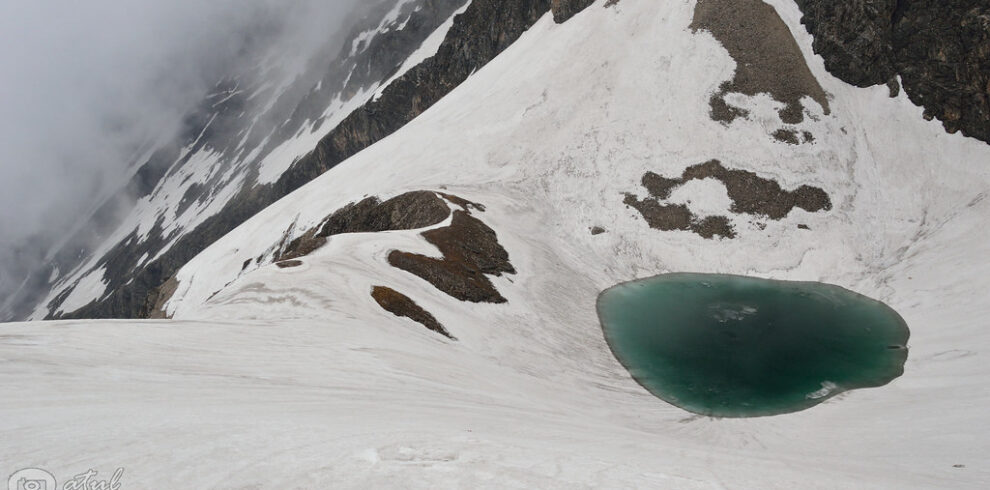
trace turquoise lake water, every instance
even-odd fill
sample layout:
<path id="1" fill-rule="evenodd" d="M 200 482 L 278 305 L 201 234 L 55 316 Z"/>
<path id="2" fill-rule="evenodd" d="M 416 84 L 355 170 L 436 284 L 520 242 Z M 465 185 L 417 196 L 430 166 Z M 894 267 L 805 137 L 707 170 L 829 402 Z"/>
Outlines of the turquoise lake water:
<path id="1" fill-rule="evenodd" d="M 664 275 L 619 285 L 602 292 L 597 305 L 604 332 L 613 353 L 643 387 L 663 400 L 691 412 L 714 417 L 747 417 L 775 415 L 808 409 L 840 393 L 854 389 L 883 386 L 901 375 L 908 353 L 909 328 L 899 314 L 882 303 L 837 286 L 819 283 L 778 281 L 738 276 L 681 273 Z"/>

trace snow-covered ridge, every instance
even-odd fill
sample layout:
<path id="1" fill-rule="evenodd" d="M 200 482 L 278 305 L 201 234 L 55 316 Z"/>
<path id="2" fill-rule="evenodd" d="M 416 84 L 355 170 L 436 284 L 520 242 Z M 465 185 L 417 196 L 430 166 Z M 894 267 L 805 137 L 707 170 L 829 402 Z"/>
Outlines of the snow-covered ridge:
<path id="1" fill-rule="evenodd" d="M 302 72 L 286 71 L 277 58 L 260 60 L 256 78 L 223 80 L 205 98 L 199 114 L 192 115 L 182 143 L 167 141 L 149 150 L 134 167 L 160 167 L 161 178 L 124 212 L 117 224 L 88 241 L 97 244 L 80 254 L 59 254 L 57 267 L 65 274 L 54 278 L 47 298 L 34 298 L 34 319 L 71 313 L 132 281 L 141 270 L 162 257 L 193 230 L 209 222 L 237 196 L 254 186 L 273 183 L 296 159 L 307 153 L 348 114 L 368 101 L 377 90 L 393 80 L 385 80 L 415 52 L 418 60 L 422 55 L 421 44 L 436 29 L 422 30 L 442 24 L 463 2 L 452 0 L 432 3 L 424 10 L 421 0 L 403 0 L 385 12 L 386 18 L 364 20 L 387 28 L 388 34 L 399 38 L 367 43 L 365 51 L 352 57 L 343 52 L 337 60 L 316 60 Z M 390 20 L 401 10 L 409 21 L 415 15 L 422 16 L 410 31 Z M 87 287 L 78 287 L 83 278 L 104 277 L 102 290 L 90 279 Z M 61 303 L 69 294 L 73 300 L 68 306 Z M 121 207 L 110 201 L 109 211 Z M 402 45 L 402 38 L 409 38 L 408 45 Z"/>
<path id="2" fill-rule="evenodd" d="M 767 137 L 780 124 L 779 103 L 764 95 L 734 97 L 751 115 L 726 126 L 709 118 L 709 98 L 733 72 L 733 61 L 709 33 L 689 31 L 694 5 L 622 2 L 606 10 L 597 5 L 561 26 L 545 18 L 508 50 L 411 124 L 270 207 L 201 254 L 179 273 L 180 289 L 168 307 L 177 319 L 331 319 L 359 326 L 383 321 L 368 295 L 373 284 L 395 285 L 436 316 L 467 349 L 517 373 L 537 373 L 561 394 L 570 391 L 601 400 L 592 404 L 603 408 L 627 400 L 642 417 L 623 426 L 647 437 L 673 433 L 679 448 L 696 443 L 726 448 L 696 471 L 687 455 L 669 475 L 691 475 L 703 482 L 729 477 L 744 487 L 776 487 L 787 470 L 751 471 L 733 463 L 744 451 L 748 458 L 786 459 L 810 488 L 823 463 L 829 468 L 828 487 L 857 487 L 867 480 L 879 486 L 924 486 L 945 478 L 974 483 L 984 469 L 968 455 L 980 453 L 985 436 L 963 442 L 946 434 L 963 434 L 986 421 L 979 408 L 990 394 L 964 373 L 984 373 L 973 352 L 990 347 L 990 336 L 971 320 L 990 313 L 990 305 L 979 293 L 989 264 L 971 260 L 990 251 L 980 236 L 990 183 L 990 148 L 980 142 L 944 133 L 903 96 L 891 100 L 885 88 L 855 89 L 827 75 L 798 22 L 797 8 L 783 1 L 773 3 L 797 39 L 813 73 L 831 97 L 828 116 L 811 103 L 801 127 L 816 134 L 813 144 L 792 145 Z M 594 314 L 595 296 L 611 284 L 666 271 L 720 272 L 835 283 L 888 302 L 906 318 L 914 333 L 906 375 L 886 388 L 851 393 L 815 409 L 785 417 L 736 422 L 687 418 L 649 396 L 616 393 L 639 393 L 608 352 Z M 395 248 L 437 254 L 415 231 L 333 237 L 295 270 L 266 266 L 237 278 L 242 261 L 275 243 L 290 221 L 312 225 L 340 206 L 368 195 L 390 196 L 420 188 L 439 188 L 487 205 L 486 219 L 504 244 L 520 274 L 495 281 L 509 302 L 504 305 L 472 305 L 455 302 L 416 277 L 390 267 L 385 257 Z M 706 240 L 692 233 L 654 231 L 622 203 L 624 193 L 637 190 L 646 170 L 677 177 L 687 167 L 713 158 L 775 180 L 788 190 L 809 184 L 827 190 L 835 206 L 828 212 L 810 213 L 797 208 L 780 221 L 739 221 L 735 240 Z M 714 184 L 681 188 L 677 200 L 718 203 L 725 187 Z M 952 401 L 930 394 L 929 387 L 952 371 L 963 376 L 949 382 Z M 606 445 L 609 437 L 591 431 L 580 436 Z M 954 412 L 952 425 L 941 422 L 940 411 Z M 965 464 L 970 473 L 955 473 L 954 464 Z M 594 225 L 608 230 L 602 235 L 588 233 Z M 665 442 L 643 443 L 664 452 Z M 905 450 L 890 449 L 893 436 Z M 889 459 L 870 458 L 881 450 Z"/>
<path id="3" fill-rule="evenodd" d="M 103 300 L 71 313 L 65 317 L 146 317 L 149 305 L 157 304 L 163 286 L 179 267 L 208 245 L 260 210 L 370 145 L 393 133 L 435 103 L 514 42 L 551 7 L 543 0 L 511 0 L 510 4 L 486 0 L 473 2 L 463 15 L 455 17 L 456 30 L 452 28 L 436 56 L 429 58 L 392 83 L 380 99 L 371 101 L 349 115 L 321 141 L 316 148 L 290 166 L 273 185 L 260 185 L 242 190 L 218 212 L 191 230 L 186 230 L 165 244 L 171 248 L 143 268 L 129 269 L 126 263 L 115 263 L 105 276 L 110 280 L 109 293 Z M 278 128 L 278 134 L 289 135 L 314 117 L 313 106 L 302 104 L 294 111 L 291 118 Z M 122 242 L 111 254 L 116 258 L 136 257 L 146 248 L 157 248 L 161 246 L 157 240 Z M 408 22 L 407 27 L 426 37 L 429 33 L 421 20 Z M 425 7 L 414 15 L 431 15 L 438 26 L 447 18 Z M 458 0 L 435 0 L 452 11 L 464 4 Z M 390 31 L 374 39 L 388 46 L 392 35 L 406 35 Z M 367 79 L 372 65 L 359 64 L 362 78 Z M 217 188 L 213 182 L 200 190 Z M 322 83 L 321 91 L 335 85 Z M 114 278 L 131 278 L 126 284 Z M 348 73 L 349 84 L 355 79 L 353 73 Z M 402 59 L 394 59 L 394 66 L 400 66 Z"/>

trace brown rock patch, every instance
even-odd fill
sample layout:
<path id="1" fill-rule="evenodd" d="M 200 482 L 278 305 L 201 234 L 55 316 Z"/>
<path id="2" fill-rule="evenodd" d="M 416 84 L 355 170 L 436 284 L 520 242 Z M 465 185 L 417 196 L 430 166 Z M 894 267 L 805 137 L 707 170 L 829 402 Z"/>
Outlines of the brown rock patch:
<path id="1" fill-rule="evenodd" d="M 416 191 L 403 194 L 383 202 L 375 196 L 345 206 L 326 218 L 322 223 L 286 245 L 276 257 L 276 261 L 295 259 L 308 255 L 325 244 L 328 237 L 339 234 L 404 230 L 423 228 L 441 223 L 450 215 L 450 208 L 436 193 L 429 191 Z M 469 205 L 474 203 L 451 196 Z"/>
<path id="2" fill-rule="evenodd" d="M 745 116 L 747 111 L 729 106 L 724 99 L 725 94 L 732 92 L 753 96 L 759 93 L 768 93 L 775 99 L 787 105 L 779 111 L 782 121 L 791 124 L 800 123 L 804 118 L 801 98 L 808 95 L 822 106 L 827 115 L 830 111 L 826 94 L 809 69 L 799 47 L 785 24 L 773 7 L 760 0 L 698 0 L 690 29 L 709 31 L 725 48 L 737 64 L 734 78 L 723 83 L 710 100 L 712 119 L 729 124 L 736 118 Z"/>
<path id="3" fill-rule="evenodd" d="M 778 141 L 793 145 L 797 145 L 800 144 L 797 131 L 781 128 L 774 132 L 772 136 Z"/>
<path id="4" fill-rule="evenodd" d="M 680 179 L 664 179 L 676 183 L 663 194 L 657 194 L 645 183 L 663 178 L 649 171 L 643 178 L 643 183 L 655 198 L 667 199 L 673 189 L 689 181 L 713 178 L 720 181 L 726 186 L 728 195 L 733 202 L 731 212 L 754 215 L 763 215 L 775 220 L 783 219 L 793 208 L 798 207 L 810 212 L 826 211 L 831 209 L 832 205 L 828 194 L 820 188 L 804 185 L 793 191 L 784 191 L 775 180 L 762 178 L 752 172 L 725 168 L 717 159 L 689 167 L 684 171 Z"/>
<path id="5" fill-rule="evenodd" d="M 326 219 L 321 230 L 317 236 L 322 237 L 348 233 L 374 232 L 417 229 L 438 224 L 449 216 L 450 210 L 446 203 L 433 191 L 416 191 L 403 194 L 384 202 L 375 197 L 368 198 L 357 203 L 349 204 Z"/>
<path id="6" fill-rule="evenodd" d="M 503 303 L 507 300 L 500 294 L 486 275 L 499 276 L 503 273 L 515 274 L 515 270 L 509 261 L 509 255 L 499 243 L 495 232 L 482 222 L 463 210 L 454 211 L 452 224 L 448 227 L 427 231 L 421 234 L 430 243 L 437 247 L 444 256 L 440 259 L 398 251 L 391 252 L 388 257 L 389 264 L 413 274 L 433 284 L 436 288 L 461 301 Z"/>
<path id="7" fill-rule="evenodd" d="M 741 170 L 732 170 L 725 168 L 717 159 L 687 168 L 682 177 L 683 182 L 696 179 L 715 178 L 724 184 L 733 203 L 730 211 L 753 215 L 763 215 L 775 220 L 783 219 L 792 210 L 796 207 L 812 212 L 831 210 L 832 206 L 829 196 L 824 190 L 813 186 L 803 185 L 793 191 L 784 191 L 775 180 L 762 178 L 752 172 Z"/>
<path id="8" fill-rule="evenodd" d="M 414 302 L 412 299 L 390 288 L 382 286 L 375 286 L 371 294 L 377 303 L 385 310 L 399 317 L 406 317 L 423 325 L 430 330 L 440 334 L 452 340 L 456 340 L 434 316 Z"/>
<path id="9" fill-rule="evenodd" d="M 275 259 L 277 261 L 285 261 L 299 258 L 308 255 L 325 244 L 328 239 L 316 236 L 318 232 L 318 227 L 308 231 L 303 235 L 291 241 Z"/>
<path id="10" fill-rule="evenodd" d="M 148 302 L 145 307 L 147 314 L 147 318 L 152 319 L 168 319 L 170 318 L 165 309 L 165 305 L 177 291 L 179 283 L 174 275 L 164 283 L 148 294 Z"/>
<path id="11" fill-rule="evenodd" d="M 792 191 L 783 190 L 775 180 L 762 178 L 752 172 L 725 168 L 718 160 L 713 160 L 689 167 L 678 178 L 667 178 L 648 171 L 641 180 L 651 197 L 640 200 L 636 195 L 626 194 L 624 203 L 638 210 L 652 228 L 668 231 L 677 230 L 692 231 L 706 238 L 717 236 L 732 238 L 736 236 L 727 216 L 712 216 L 700 219 L 684 204 L 664 204 L 659 201 L 669 199 L 674 190 L 692 180 L 715 179 L 723 183 L 732 202 L 730 210 L 734 213 L 764 216 L 774 220 L 783 219 L 796 207 L 812 212 L 830 210 L 832 205 L 828 194 L 820 188 L 804 185 Z"/>
<path id="12" fill-rule="evenodd" d="M 693 213 L 685 204 L 662 204 L 655 198 L 649 198 L 642 200 L 631 194 L 627 194 L 623 203 L 636 209 L 643 217 L 651 228 L 667 231 L 679 230 L 684 231 L 691 231 L 707 239 L 712 239 L 717 235 L 727 238 L 735 238 L 736 235 L 726 216 L 712 216 L 701 219 Z"/>

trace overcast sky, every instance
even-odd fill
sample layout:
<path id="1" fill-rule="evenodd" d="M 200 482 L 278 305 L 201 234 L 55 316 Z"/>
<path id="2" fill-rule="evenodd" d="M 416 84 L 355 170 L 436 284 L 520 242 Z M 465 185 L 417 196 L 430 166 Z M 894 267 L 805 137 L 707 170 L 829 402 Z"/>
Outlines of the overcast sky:
<path id="1" fill-rule="evenodd" d="M 95 190 L 122 179 L 123 169 L 133 160 L 134 146 L 152 136 L 174 134 L 182 116 L 218 78 L 234 69 L 245 37 L 263 30 L 277 33 L 269 48 L 286 56 L 305 57 L 334 34 L 356 0 L 0 0 L 0 295 L 12 276 L 7 272 L 13 247 L 39 231 L 47 242 L 76 220 L 81 211 L 94 207 Z"/>

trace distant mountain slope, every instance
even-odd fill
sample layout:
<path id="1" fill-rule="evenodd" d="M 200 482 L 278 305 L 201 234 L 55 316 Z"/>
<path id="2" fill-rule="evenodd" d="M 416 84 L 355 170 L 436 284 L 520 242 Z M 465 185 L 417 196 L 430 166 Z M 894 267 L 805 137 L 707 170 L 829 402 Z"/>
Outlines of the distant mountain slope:
<path id="1" fill-rule="evenodd" d="M 89 287 L 82 291 L 70 286 L 52 295 L 36 313 L 51 318 L 141 317 L 148 315 L 158 296 L 157 289 L 180 267 L 202 249 L 260 210 L 338 163 L 399 128 L 432 104 L 503 50 L 550 8 L 549 0 L 515 0 L 508 2 L 472 1 L 463 13 L 455 18 L 437 52 L 390 83 L 382 92 L 342 121 L 317 122 L 316 127 L 333 128 L 307 157 L 293 163 L 289 154 L 272 161 L 272 165 L 292 164 L 281 174 L 252 169 L 248 174 L 237 178 L 258 185 L 208 187 L 211 197 L 200 203 L 209 212 L 197 214 L 195 222 L 183 224 L 183 231 L 177 233 L 165 223 L 154 222 L 150 227 L 150 239 L 142 235 L 148 230 L 139 228 L 118 242 L 115 248 L 95 257 L 100 257 L 77 282 Z M 306 151 L 308 138 L 298 138 L 290 143 L 301 154 Z M 184 195 L 183 200 L 187 202 L 193 197 Z M 379 89 L 367 89 L 367 95 Z M 421 12 L 413 9 L 412 17 Z"/>
<path id="2" fill-rule="evenodd" d="M 220 80 L 195 111 L 187 115 L 182 132 L 176 138 L 148 146 L 132 167 L 129 183 L 89 216 L 80 216 L 78 229 L 66 231 L 65 246 L 52 251 L 48 266 L 34 272 L 19 295 L 6 299 L 2 313 L 14 318 L 63 316 L 106 297 L 128 284 L 140 290 L 138 297 L 162 283 L 157 278 L 174 263 L 178 264 L 191 250 L 172 251 L 178 241 L 212 219 L 234 200 L 245 200 L 243 196 L 278 179 L 293 162 L 307 153 L 349 113 L 372 98 L 407 62 L 430 55 L 452 24 L 452 17 L 467 4 L 467 0 L 382 0 L 362 6 L 349 34 L 329 38 L 317 56 L 303 67 L 284 66 L 291 56 L 271 55 L 259 48 L 253 70 Z M 144 300 L 136 297 L 127 311 L 116 309 L 118 316 L 137 316 Z M 177 261 L 155 259 L 179 255 Z M 243 219 L 227 216 L 223 221 Z"/>
<path id="3" fill-rule="evenodd" d="M 545 13 L 552 10 L 555 21 L 564 22 L 594 3 L 589 0 L 398 0 L 379 3 L 353 31 L 335 56 L 330 48 L 301 75 L 281 80 L 268 59 L 259 63 L 259 72 L 272 73 L 251 79 L 255 86 L 245 86 L 239 78 L 222 79 L 197 112 L 190 115 L 181 138 L 149 150 L 122 198 L 109 200 L 64 248 L 52 257 L 52 266 L 39 270 L 25 281 L 22 291 L 51 290 L 43 300 L 28 296 L 8 298 L 4 308 L 12 318 L 146 317 L 162 299 L 160 288 L 188 260 L 248 218 L 324 172 L 401 128 L 494 58 Z M 959 0 L 938 13 L 935 27 L 923 28 L 916 24 L 930 12 L 921 7 L 882 2 L 859 9 L 848 3 L 823 4 L 805 0 L 798 2 L 828 69 L 842 79 L 859 84 L 880 83 L 900 72 L 909 97 L 926 107 L 926 117 L 940 117 L 948 129 L 986 140 L 990 100 L 980 84 L 990 83 L 990 69 L 975 58 L 988 38 L 985 8 Z M 858 18 L 871 42 L 853 41 L 836 19 Z M 772 133 L 779 140 L 796 144 L 814 135 L 800 133 L 786 121 Z M 737 111 L 720 99 L 713 99 L 713 110 Z M 134 209 L 126 204 L 131 195 L 140 198 Z M 610 8 L 621 8 L 621 1 L 605 1 Z M 812 96 L 827 106 L 822 92 Z M 744 90 L 774 90 L 755 85 Z M 945 71 L 950 64 L 966 69 Z M 888 13 L 894 28 L 884 24 Z M 96 244 L 88 248 L 77 247 L 81 243 Z M 795 98 L 788 106 L 799 107 Z"/>

